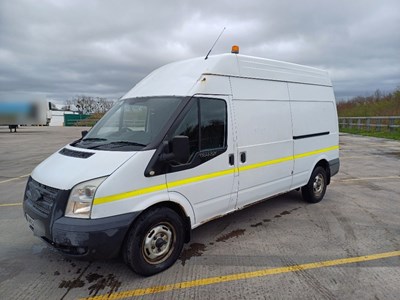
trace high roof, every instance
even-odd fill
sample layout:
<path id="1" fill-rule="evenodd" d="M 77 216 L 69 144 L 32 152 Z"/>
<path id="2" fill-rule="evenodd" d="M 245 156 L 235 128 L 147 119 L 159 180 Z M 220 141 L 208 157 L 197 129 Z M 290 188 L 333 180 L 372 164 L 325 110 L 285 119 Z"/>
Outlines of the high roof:
<path id="1" fill-rule="evenodd" d="M 202 57 L 171 63 L 157 69 L 148 75 L 126 94 L 123 98 L 143 96 L 150 96 L 173 95 L 186 96 L 196 94 L 196 83 L 205 75 L 229 76 L 272 80 L 279 81 L 303 83 L 328 86 L 332 85 L 328 74 L 326 71 L 310 67 L 284 62 L 261 58 L 235 54 L 222 54 L 220 55 L 209 56 L 207 60 Z"/>

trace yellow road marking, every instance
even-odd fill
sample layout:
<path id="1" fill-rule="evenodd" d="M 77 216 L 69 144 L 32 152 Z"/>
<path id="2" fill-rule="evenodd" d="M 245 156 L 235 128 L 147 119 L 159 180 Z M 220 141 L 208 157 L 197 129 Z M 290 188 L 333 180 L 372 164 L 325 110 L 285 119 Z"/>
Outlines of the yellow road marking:
<path id="1" fill-rule="evenodd" d="M 270 165 L 276 164 L 297 159 L 314 155 L 330 151 L 339 149 L 338 145 L 329 147 L 292 156 L 284 157 L 276 159 L 248 165 L 241 166 L 237 168 L 232 168 L 216 172 L 188 178 L 155 186 L 152 186 L 132 191 L 96 198 L 94 200 L 93 205 L 97 205 L 111 202 L 142 195 L 170 188 L 184 185 L 205 180 L 226 175 L 231 174 L 237 171 L 241 172 Z"/>
<path id="2" fill-rule="evenodd" d="M 285 273 L 297 272 L 304 270 L 321 268 L 354 263 L 363 262 L 393 257 L 400 256 L 400 251 L 389 252 L 355 257 L 345 258 L 325 261 L 295 265 L 285 267 L 265 269 L 249 272 L 206 278 L 160 286 L 155 286 L 146 288 L 130 290 L 95 296 L 93 297 L 81 298 L 81 300 L 119 299 L 141 296 L 188 288 L 202 286 L 247 279 L 256 278 Z"/>
<path id="3" fill-rule="evenodd" d="M 0 181 L 0 184 L 9 182 L 14 181 L 20 179 L 26 178 L 27 177 L 31 175 L 29 174 L 25 174 L 27 175 L 18 176 L 20 177 L 11 178 L 6 180 Z"/>
<path id="4" fill-rule="evenodd" d="M 345 182 L 362 181 L 377 180 L 394 179 L 400 179 L 400 176 L 388 176 L 384 177 L 371 177 L 359 178 L 341 179 L 331 180 L 334 182 Z"/>
<path id="5" fill-rule="evenodd" d="M 23 204 L 21 203 L 10 203 L 6 204 L 0 204 L 0 207 L 7 207 L 16 206 L 20 206 Z"/>

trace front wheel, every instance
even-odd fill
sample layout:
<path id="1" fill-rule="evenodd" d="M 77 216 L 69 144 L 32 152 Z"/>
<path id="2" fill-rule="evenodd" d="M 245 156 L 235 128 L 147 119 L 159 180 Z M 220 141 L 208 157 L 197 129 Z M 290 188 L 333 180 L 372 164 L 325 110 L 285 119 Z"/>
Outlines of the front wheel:
<path id="1" fill-rule="evenodd" d="M 307 184 L 308 185 L 303 186 L 302 189 L 302 195 L 304 200 L 311 203 L 316 203 L 320 202 L 323 198 L 325 194 L 327 186 L 327 177 L 326 172 L 324 168 L 320 166 L 319 166 L 314 169 L 310 178 Z"/>
<path id="2" fill-rule="evenodd" d="M 131 267 L 133 271 L 141 275 L 148 276 L 161 272 L 170 267 L 178 258 L 182 250 L 184 242 L 184 224 L 181 217 L 174 210 L 164 207 L 156 207 L 145 212 L 138 218 L 128 234 L 123 251 L 125 262 Z"/>

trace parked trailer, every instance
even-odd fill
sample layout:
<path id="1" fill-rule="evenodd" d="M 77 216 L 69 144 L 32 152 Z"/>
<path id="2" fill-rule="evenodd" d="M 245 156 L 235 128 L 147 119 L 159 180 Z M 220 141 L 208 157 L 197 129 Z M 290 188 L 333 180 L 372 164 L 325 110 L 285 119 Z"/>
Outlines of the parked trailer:
<path id="1" fill-rule="evenodd" d="M 136 272 L 143 275 L 151 275 L 165 270 L 177 260 L 185 242 L 189 242 L 191 230 L 206 222 L 276 195 L 301 188 L 303 199 L 313 203 L 321 201 L 332 176 L 339 171 L 339 142 L 336 106 L 332 85 L 327 72 L 318 69 L 288 63 L 230 53 L 172 63 L 155 70 L 132 89 L 81 139 L 65 146 L 35 168 L 27 184 L 23 205 L 27 221 L 34 233 L 65 254 L 90 258 L 114 256 L 121 252 L 127 264 Z"/>
<path id="2" fill-rule="evenodd" d="M 35 125 L 48 126 L 51 120 L 51 103 L 43 99 L 39 100 L 27 101 L 0 101 L 0 126 L 9 126 L 10 132 L 13 128 L 15 132 L 18 125 Z"/>

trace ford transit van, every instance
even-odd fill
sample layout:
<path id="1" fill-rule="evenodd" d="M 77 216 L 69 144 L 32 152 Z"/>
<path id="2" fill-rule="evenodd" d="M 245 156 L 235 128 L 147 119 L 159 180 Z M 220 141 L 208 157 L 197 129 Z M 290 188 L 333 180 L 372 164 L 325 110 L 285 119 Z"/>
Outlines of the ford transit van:
<path id="1" fill-rule="evenodd" d="M 339 145 L 336 105 L 331 81 L 326 71 L 294 64 L 231 53 L 170 63 L 157 69 L 141 81 L 116 103 L 112 108 L 86 135 L 56 152 L 35 168 L 27 183 L 23 204 L 26 219 L 34 234 L 65 254 L 77 257 L 99 258 L 112 257 L 121 253 L 127 264 L 136 272 L 143 275 L 151 275 L 166 269 L 178 259 L 185 242 L 189 242 L 191 230 L 206 222 L 257 202 L 292 190 L 301 189 L 302 198 L 313 203 L 321 201 L 333 175 L 339 171 Z"/>

